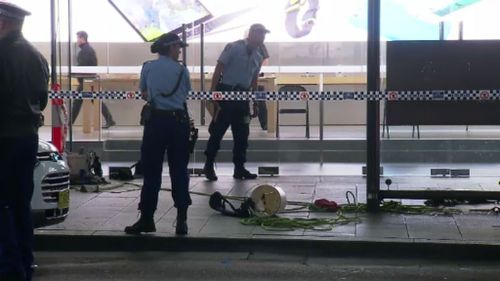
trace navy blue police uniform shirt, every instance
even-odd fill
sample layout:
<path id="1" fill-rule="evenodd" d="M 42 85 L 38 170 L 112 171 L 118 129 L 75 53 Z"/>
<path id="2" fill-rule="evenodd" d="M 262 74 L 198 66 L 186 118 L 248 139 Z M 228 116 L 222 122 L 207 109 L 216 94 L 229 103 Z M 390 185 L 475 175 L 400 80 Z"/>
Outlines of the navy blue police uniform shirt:
<path id="1" fill-rule="evenodd" d="M 140 82 L 140 90 L 144 92 L 147 91 L 147 101 L 151 103 L 155 109 L 164 110 L 184 110 L 184 103 L 186 102 L 187 96 L 191 88 L 189 71 L 182 65 L 170 58 L 165 56 L 160 56 L 157 60 L 149 61 L 144 64 L 142 68 Z M 175 86 L 181 74 L 182 75 L 178 89 L 170 97 L 163 97 L 162 94 L 170 94 L 175 87 Z M 180 71 L 184 68 L 183 75 Z"/>

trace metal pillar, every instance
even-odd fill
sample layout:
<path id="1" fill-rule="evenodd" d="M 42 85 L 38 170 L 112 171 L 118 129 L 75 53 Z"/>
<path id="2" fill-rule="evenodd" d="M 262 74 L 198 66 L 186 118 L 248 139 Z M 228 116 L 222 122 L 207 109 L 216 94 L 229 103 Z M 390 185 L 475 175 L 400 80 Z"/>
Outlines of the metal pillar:
<path id="1" fill-rule="evenodd" d="M 463 40 L 463 31 L 464 25 L 463 21 L 460 21 L 459 24 L 459 40 Z"/>
<path id="2" fill-rule="evenodd" d="M 367 208 L 369 212 L 375 212 L 379 211 L 380 175 L 380 106 L 379 101 L 367 100 L 367 175 L 366 180 L 367 192 Z M 368 24 L 367 65 L 367 91 L 379 91 L 380 69 L 380 0 L 367 0 L 368 4 Z"/>
<path id="3" fill-rule="evenodd" d="M 200 85 L 201 83 L 200 88 L 201 91 L 205 91 L 205 79 L 204 72 L 205 74 L 204 67 L 204 41 L 205 25 L 201 22 L 200 29 Z M 200 122 L 201 126 L 204 126 L 206 122 L 205 117 L 206 105 L 206 101 L 202 99 L 201 103 L 200 118 Z"/>
<path id="4" fill-rule="evenodd" d="M 439 24 L 439 40 L 444 40 L 444 31 L 445 23 L 441 21 Z"/>
<path id="5" fill-rule="evenodd" d="M 323 165 L 324 161 L 324 102 L 322 99 L 319 103 L 319 130 L 320 150 L 320 165 Z M 322 92 L 324 91 L 324 73 L 320 73 L 320 76 L 319 91 Z"/>
<path id="6" fill-rule="evenodd" d="M 57 84 L 57 68 L 56 70 L 57 64 L 57 45 L 56 22 L 55 18 L 56 14 L 56 5 L 55 0 L 51 0 L 50 5 L 51 12 L 50 16 L 51 20 L 51 70 L 51 85 L 54 86 Z"/>
<path id="7" fill-rule="evenodd" d="M 68 0 L 68 90 L 71 91 L 72 89 L 72 52 L 71 48 L 72 42 L 72 0 Z M 72 101 L 70 98 L 69 102 L 69 106 L 68 110 L 69 114 L 69 151 L 72 152 L 73 150 L 73 133 L 72 114 L 73 114 L 72 109 Z"/>
<path id="8" fill-rule="evenodd" d="M 187 48 L 185 47 L 183 47 L 182 50 L 182 62 L 185 67 L 187 64 L 186 59 L 187 61 L 187 56 L 186 52 Z M 185 42 L 186 42 L 187 35 L 186 32 L 187 25 L 185 24 L 183 24 L 182 27 L 182 41 Z"/>

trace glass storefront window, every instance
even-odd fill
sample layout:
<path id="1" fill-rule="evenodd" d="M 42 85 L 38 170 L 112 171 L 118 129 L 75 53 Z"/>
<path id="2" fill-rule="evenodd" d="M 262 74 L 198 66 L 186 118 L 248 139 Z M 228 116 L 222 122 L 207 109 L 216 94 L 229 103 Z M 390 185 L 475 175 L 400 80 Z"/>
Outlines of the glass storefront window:
<path id="1" fill-rule="evenodd" d="M 495 102 L 439 101 L 393 101 L 383 103 L 381 111 L 382 120 L 381 164 L 384 168 L 384 177 L 381 181 L 381 190 L 473 190 L 477 191 L 497 189 L 496 167 L 497 152 L 494 147 L 500 132 L 499 127 L 478 117 L 488 115 Z M 467 90 L 496 89 L 495 81 L 488 81 L 489 72 L 495 72 L 494 63 L 485 68 L 482 62 L 493 60 L 496 55 L 489 46 L 497 41 L 483 42 L 470 40 L 485 40 L 500 39 L 496 25 L 499 18 L 487 16 L 497 9 L 500 3 L 496 1 L 410 1 L 382 0 L 381 36 L 387 51 L 387 57 L 382 56 L 382 65 L 387 65 L 387 74 L 382 81 L 388 90 Z M 392 186 L 385 185 L 386 178 L 392 179 Z M 475 54 L 470 57 L 460 55 L 461 50 L 468 54 Z M 424 201 L 402 201 L 407 203 L 411 202 L 420 204 Z"/>
<path id="2" fill-rule="evenodd" d="M 318 10 L 308 16 L 315 20 L 310 30 L 297 31 L 294 21 L 306 15 L 309 7 L 305 5 L 298 15 L 294 15 L 288 1 L 253 1 L 244 5 L 222 8 L 218 0 L 207 0 L 202 3 L 210 17 L 204 19 L 206 13 L 195 20 L 202 19 L 208 28 L 204 44 L 205 77 L 209 78 L 218 57 L 227 42 L 243 38 L 249 24 L 257 18 L 271 30 L 266 42 L 270 55 L 269 63 L 262 68 L 265 77 L 276 79 L 273 86 L 265 89 L 276 91 L 291 84 L 302 86 L 308 91 L 362 91 L 366 89 L 366 1 L 321 1 Z M 382 86 L 390 85 L 390 77 L 386 77 L 386 42 L 406 40 L 438 40 L 440 33 L 440 23 L 443 22 L 443 40 L 459 39 L 459 26 L 462 21 L 462 39 L 497 39 L 500 33 L 484 18 L 499 6 L 495 1 L 418 1 L 382 0 L 381 35 Z M 264 131 L 257 117 L 251 121 L 251 140 L 276 141 L 278 128 L 280 145 L 287 140 L 328 142 L 311 148 L 311 160 L 348 161 L 349 157 L 363 161 L 364 148 L 353 143 L 365 139 L 366 110 L 364 102 L 324 102 L 322 111 L 319 101 L 309 101 L 309 140 L 306 136 L 306 120 L 304 114 L 279 114 L 279 126 L 276 126 L 277 108 L 267 108 L 274 118 Z M 84 29 L 89 33 L 89 40 L 98 53 L 99 65 L 95 72 L 100 74 L 99 90 L 137 90 L 138 75 L 143 62 L 155 58 L 149 51 L 150 42 L 145 42 L 131 24 L 107 1 L 88 1 L 72 0 L 72 33 Z M 495 138 L 496 126 L 481 126 L 415 125 L 399 126 L 388 124 L 389 134 L 384 133 L 382 160 L 386 166 L 385 173 L 397 178 L 407 174 L 427 178 L 427 169 L 417 168 L 403 172 L 397 165 L 390 168 L 393 163 L 407 163 L 401 167 L 413 167 L 415 163 L 431 163 L 443 161 L 445 167 L 463 167 L 460 161 L 468 160 L 466 156 L 457 156 L 456 146 L 471 139 L 480 139 L 476 146 Z M 107 107 L 115 119 L 116 125 L 108 129 L 98 128 L 91 133 L 83 133 L 83 120 L 77 120 L 74 129 L 74 141 L 130 139 L 140 140 L 143 128 L 137 125 L 142 101 L 104 101 Z M 49 27 L 50 1 L 33 1 L 47 12 L 42 15 L 37 13 L 26 22 L 25 33 L 49 58 Z M 200 77 L 201 52 L 200 39 L 196 30 L 188 30 L 189 43 L 187 64 L 194 77 Z M 59 1 L 58 33 L 61 50 L 62 73 L 67 65 L 67 1 Z M 189 101 L 191 112 L 201 129 L 200 138 L 207 139 L 210 116 L 206 108 L 202 124 L 202 108 L 206 105 L 196 101 Z M 340 156 L 336 158 L 327 154 L 336 150 L 336 146 L 343 148 L 356 147 L 357 156 Z M 306 109 L 305 101 L 295 102 L 280 102 L 280 109 Z M 273 162 L 300 161 L 304 155 L 283 154 Z M 76 42 L 71 42 L 73 66 L 76 70 Z M 493 158 L 494 152 L 487 152 L 478 161 Z M 48 26 L 41 31 L 35 32 L 34 26 Z M 322 141 L 320 135 L 321 111 L 323 120 Z M 437 145 L 443 149 L 436 153 L 430 148 Z M 193 82 L 195 90 L 200 88 L 199 79 Z M 429 150 L 433 157 L 421 160 Z M 334 142 L 347 140 L 353 142 L 348 145 Z M 383 105 L 381 113 L 382 120 L 387 116 Z M 89 16 L 107 21 L 89 21 Z M 222 23 L 224 16 L 231 19 Z M 72 41 L 76 41 L 76 35 L 72 34 Z M 229 132 L 225 139 L 232 139 Z M 489 16 L 494 23 L 495 17 Z M 285 145 L 279 149 L 288 149 Z"/>

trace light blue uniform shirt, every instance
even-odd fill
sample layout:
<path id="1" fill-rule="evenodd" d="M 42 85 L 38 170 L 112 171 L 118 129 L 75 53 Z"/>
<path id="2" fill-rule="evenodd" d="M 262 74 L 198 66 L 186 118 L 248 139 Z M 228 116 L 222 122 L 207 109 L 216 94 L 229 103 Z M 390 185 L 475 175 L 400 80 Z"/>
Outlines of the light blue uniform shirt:
<path id="1" fill-rule="evenodd" d="M 246 89 L 250 88 L 253 81 L 258 75 L 263 61 L 265 57 L 264 51 L 259 47 L 253 50 L 248 49 L 246 40 L 240 40 L 227 44 L 220 56 L 218 62 L 224 64 L 223 72 L 222 83 L 227 85 L 236 86 Z"/>
<path id="2" fill-rule="evenodd" d="M 142 68 L 140 82 L 140 90 L 148 92 L 147 100 L 151 103 L 155 109 L 166 110 L 184 110 L 184 106 L 188 93 L 191 89 L 190 78 L 189 71 L 182 65 L 168 57 L 164 56 L 160 56 L 157 60 L 150 61 L 145 63 Z M 168 97 L 163 97 L 160 93 L 169 94 L 174 88 L 181 73 L 182 68 L 184 68 L 184 73 L 182 77 L 178 88 L 174 94 Z"/>

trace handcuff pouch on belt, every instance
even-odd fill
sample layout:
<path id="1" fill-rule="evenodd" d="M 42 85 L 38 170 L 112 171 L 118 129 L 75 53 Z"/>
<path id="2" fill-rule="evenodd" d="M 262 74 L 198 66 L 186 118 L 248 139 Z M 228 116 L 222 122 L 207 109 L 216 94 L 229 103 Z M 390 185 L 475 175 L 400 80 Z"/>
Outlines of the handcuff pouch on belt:
<path id="1" fill-rule="evenodd" d="M 150 103 L 148 101 L 143 107 L 140 114 L 140 125 L 144 126 L 145 125 L 146 121 L 150 119 L 152 114 L 152 107 Z"/>
<path id="2" fill-rule="evenodd" d="M 198 138 L 198 128 L 195 127 L 193 122 L 190 121 L 190 126 L 189 143 L 189 152 L 192 154 L 194 152 L 194 148 Z"/>

